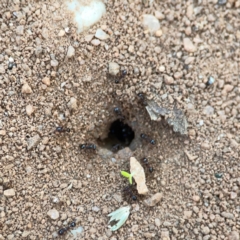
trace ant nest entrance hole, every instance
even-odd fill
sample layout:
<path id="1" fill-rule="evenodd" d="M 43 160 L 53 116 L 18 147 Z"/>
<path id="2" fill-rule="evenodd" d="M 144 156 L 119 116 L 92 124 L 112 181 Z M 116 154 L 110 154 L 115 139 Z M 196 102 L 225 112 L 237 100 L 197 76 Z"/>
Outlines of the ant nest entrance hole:
<path id="1" fill-rule="evenodd" d="M 124 122 L 120 119 L 118 119 L 114 121 L 109 125 L 108 135 L 107 137 L 101 140 L 99 138 L 98 142 L 99 146 L 103 148 L 105 148 L 115 153 L 122 149 L 126 147 L 129 147 L 131 150 L 131 144 L 135 136 L 135 134 L 131 126 Z"/>

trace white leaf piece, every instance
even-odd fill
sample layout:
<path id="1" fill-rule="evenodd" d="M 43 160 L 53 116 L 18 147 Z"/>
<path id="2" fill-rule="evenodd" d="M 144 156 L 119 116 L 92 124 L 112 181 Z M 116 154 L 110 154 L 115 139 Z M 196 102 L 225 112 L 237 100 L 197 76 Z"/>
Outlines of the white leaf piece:
<path id="1" fill-rule="evenodd" d="M 115 231 L 117 230 L 125 223 L 129 216 L 130 212 L 130 206 L 125 206 L 127 207 L 122 207 L 113 212 L 108 215 L 110 217 L 111 217 L 108 223 L 111 223 L 113 221 L 117 223 L 112 226 L 110 225 L 107 227 L 109 227 L 111 231 Z"/>

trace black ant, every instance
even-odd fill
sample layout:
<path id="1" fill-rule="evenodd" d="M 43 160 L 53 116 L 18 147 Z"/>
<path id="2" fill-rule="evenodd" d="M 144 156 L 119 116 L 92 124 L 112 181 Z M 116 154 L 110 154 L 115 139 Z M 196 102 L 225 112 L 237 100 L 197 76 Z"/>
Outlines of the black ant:
<path id="1" fill-rule="evenodd" d="M 68 128 L 58 126 L 55 130 L 55 132 L 61 133 L 70 132 L 70 129 Z"/>
<path id="2" fill-rule="evenodd" d="M 132 186 L 134 185 L 130 185 L 126 187 L 123 189 L 123 194 L 126 198 L 127 194 L 129 196 L 128 201 L 131 199 L 131 200 L 136 201 L 137 201 L 137 197 L 136 194 L 133 193 L 136 192 L 136 188 L 134 187 Z"/>
<path id="3" fill-rule="evenodd" d="M 152 173 L 154 171 L 153 167 L 151 167 L 149 163 L 147 158 L 143 158 L 142 160 L 143 164 L 147 167 L 149 172 Z"/>
<path id="4" fill-rule="evenodd" d="M 62 235 L 66 233 L 70 228 L 74 228 L 76 225 L 76 224 L 74 221 L 70 223 L 67 227 L 63 228 L 61 228 L 58 232 L 59 235 Z"/>
<path id="5" fill-rule="evenodd" d="M 143 93 L 139 93 L 138 96 L 139 98 L 141 103 L 145 106 L 147 105 L 146 99 L 144 94 Z"/>
<path id="6" fill-rule="evenodd" d="M 154 139 L 152 139 L 148 136 L 142 133 L 140 136 L 141 138 L 149 142 L 150 144 L 155 145 L 156 143 Z"/>
<path id="7" fill-rule="evenodd" d="M 122 145 L 118 143 L 118 144 L 113 145 L 112 150 L 112 152 L 116 152 L 121 149 L 122 149 Z"/>
<path id="8" fill-rule="evenodd" d="M 120 108 L 119 107 L 115 107 L 114 110 L 114 111 L 119 118 L 120 120 L 124 120 L 125 118 L 122 114 L 122 112 Z"/>
<path id="9" fill-rule="evenodd" d="M 80 147 L 80 149 L 92 150 L 96 150 L 96 145 L 92 144 L 82 144 L 78 147 Z"/>
<path id="10" fill-rule="evenodd" d="M 122 70 L 119 74 L 118 79 L 115 80 L 115 83 L 119 83 L 121 79 L 123 79 L 127 74 L 127 70 L 126 69 Z"/>

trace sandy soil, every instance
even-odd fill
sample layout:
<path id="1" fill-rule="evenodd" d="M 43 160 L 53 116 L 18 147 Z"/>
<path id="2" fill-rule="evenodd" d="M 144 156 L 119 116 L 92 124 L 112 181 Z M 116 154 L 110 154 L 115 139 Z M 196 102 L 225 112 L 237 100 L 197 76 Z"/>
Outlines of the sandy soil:
<path id="1" fill-rule="evenodd" d="M 60 1 L 1 0 L 0 9 L 0 158 L 0 239 L 74 239 L 69 231 L 61 237 L 56 232 L 74 220 L 77 228 L 82 225 L 84 231 L 79 239 L 197 239 L 238 240 L 240 229 L 240 163 L 239 159 L 240 127 L 240 0 L 154 1 L 152 6 L 145 1 L 106 1 L 107 13 L 100 22 L 82 34 L 76 34 L 76 28 L 64 10 Z M 128 182 L 120 175 L 120 170 L 128 170 L 130 155 L 140 159 L 147 156 L 154 172 L 146 175 L 150 195 L 161 191 L 163 199 L 154 207 L 146 207 L 142 201 L 149 196 L 141 197 L 135 202 L 123 198 L 122 191 Z M 147 100 L 157 101 L 160 107 L 174 108 L 176 102 L 178 108 L 183 110 L 188 122 L 187 135 L 182 135 L 174 132 L 164 119 L 159 122 L 151 121 L 144 105 L 138 96 L 142 92 Z M 112 122 L 120 117 L 113 112 L 114 107 L 120 107 L 126 123 L 135 131 L 135 138 L 129 148 L 124 148 L 116 153 L 104 147 L 104 142 Z M 107 227 L 109 213 L 126 204 L 131 204 L 131 215 L 123 227 L 112 233 Z M 142 14 L 152 14 L 159 19 L 161 29 L 152 34 L 143 28 L 141 18 Z M 108 74 L 108 62 L 115 62 L 128 74 L 116 84 L 116 78 Z M 107 39 L 98 41 L 94 36 L 99 27 L 111 36 Z M 140 139 L 140 133 L 146 133 L 157 142 L 154 146 Z M 97 150 L 80 150 L 79 145 L 85 143 L 96 144 Z M 70 129 L 70 132 L 56 132 L 57 126 Z M 210 76 L 215 79 L 214 84 L 206 86 Z M 74 52 L 67 51 L 74 48 Z"/>

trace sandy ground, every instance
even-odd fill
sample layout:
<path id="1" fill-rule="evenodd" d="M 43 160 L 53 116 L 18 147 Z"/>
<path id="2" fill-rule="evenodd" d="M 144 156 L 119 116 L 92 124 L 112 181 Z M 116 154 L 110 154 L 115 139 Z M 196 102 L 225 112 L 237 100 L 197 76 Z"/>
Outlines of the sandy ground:
<path id="1" fill-rule="evenodd" d="M 0 239 L 74 239 L 69 231 L 62 236 L 57 235 L 58 230 L 75 220 L 77 229 L 81 225 L 84 231 L 78 239 L 156 239 L 239 240 L 240 224 L 240 167 L 239 154 L 240 134 L 240 0 L 154 1 L 152 6 L 145 1 L 106 1 L 107 13 L 100 22 L 82 34 L 76 34 L 76 28 L 64 11 L 60 1 L 1 0 L 0 7 L 0 161 Z M 127 180 L 120 176 L 120 170 L 128 170 L 130 155 L 140 159 L 147 157 L 154 170 L 152 174 L 147 173 L 147 185 L 150 191 L 149 195 L 159 192 L 163 195 L 161 202 L 152 207 L 145 206 L 142 201 L 150 196 L 140 197 L 134 202 L 122 197 L 122 191 L 127 185 Z M 183 111 L 188 123 L 187 134 L 183 135 L 174 132 L 164 118 L 157 122 L 151 121 L 143 103 L 138 97 L 138 93 L 144 93 L 146 101 L 155 100 L 159 105 L 170 109 L 176 106 Z M 135 137 L 129 148 L 124 148 L 116 153 L 104 147 L 110 144 L 105 142 L 111 123 L 120 117 L 112 110 L 118 106 L 125 117 L 123 121 L 135 131 Z M 131 214 L 124 226 L 114 233 L 107 228 L 109 213 L 120 207 L 131 204 Z M 141 17 L 144 13 L 158 17 L 160 29 L 153 34 L 143 28 Z M 115 62 L 128 74 L 116 84 L 117 77 L 109 76 L 108 67 L 109 62 Z M 99 27 L 111 37 L 99 41 L 94 36 Z M 147 134 L 157 142 L 154 146 L 140 139 L 141 132 Z M 79 144 L 96 144 L 97 150 L 79 150 Z M 56 127 L 69 128 L 70 132 L 56 132 Z M 206 86 L 210 77 L 215 80 L 212 85 Z"/>

